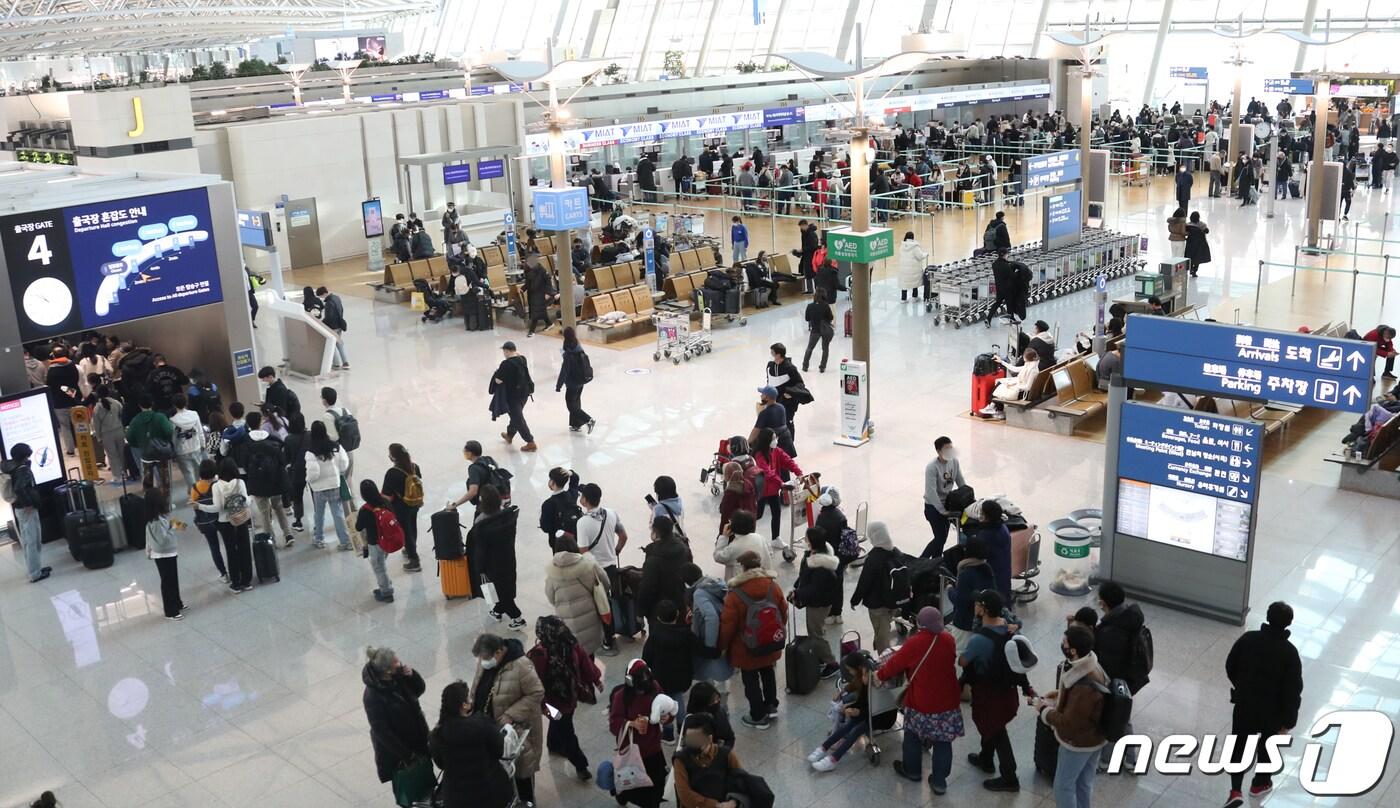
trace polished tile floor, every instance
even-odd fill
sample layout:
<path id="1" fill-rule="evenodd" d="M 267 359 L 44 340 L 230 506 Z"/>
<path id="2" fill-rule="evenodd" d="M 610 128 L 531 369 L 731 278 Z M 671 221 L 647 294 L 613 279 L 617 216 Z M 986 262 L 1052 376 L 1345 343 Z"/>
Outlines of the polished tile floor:
<path id="1" fill-rule="evenodd" d="M 175 625 L 160 618 L 156 569 L 140 554 L 124 552 L 110 570 L 83 571 L 60 546 L 44 549 L 56 574 L 42 585 L 25 584 L 18 554 L 0 550 L 0 803 L 17 806 L 52 788 L 68 808 L 383 806 L 392 804 L 388 788 L 378 783 L 361 704 L 360 668 L 365 645 L 389 645 L 430 680 L 424 712 L 435 718 L 441 686 L 475 672 L 469 650 L 475 636 L 490 627 L 482 602 L 444 602 L 432 571 L 410 576 L 391 566 L 398 602 L 376 604 L 369 565 L 351 556 L 314 550 L 305 539 L 281 554 L 283 581 L 234 598 L 220 586 L 202 540 L 186 536 L 180 565 L 189 618 Z M 650 349 L 592 351 L 597 376 L 584 398 L 600 425 L 591 436 L 568 433 L 563 402 L 550 385 L 559 364 L 557 340 L 462 332 L 457 321 L 425 326 L 408 309 L 347 297 L 353 370 L 330 379 L 363 424 L 357 472 L 381 475 L 389 441 L 404 442 L 424 469 L 430 508 L 462 490 L 460 445 L 474 437 L 516 475 L 516 502 L 525 513 L 518 542 L 523 607 L 531 620 L 547 610 L 538 572 L 549 556 L 542 535 L 531 529 L 550 466 L 569 465 L 600 486 L 639 539 L 645 534 L 643 496 L 659 473 L 679 480 L 697 556 L 708 559 L 718 504 L 697 481 L 719 438 L 748 430 L 770 342 L 804 345 L 799 308 L 786 307 L 716 331 L 714 353 L 680 367 L 652 363 Z M 937 435 L 950 435 L 961 448 L 968 479 L 981 493 L 1004 492 L 1041 525 L 1076 508 L 1099 505 L 1103 466 L 1100 443 L 1014 430 L 965 418 L 971 355 L 1005 339 L 1001 331 L 938 327 L 883 280 L 874 290 L 874 408 L 878 436 L 858 451 L 832 446 L 837 424 L 835 374 L 811 375 L 817 401 L 798 416 L 799 463 L 840 487 L 849 505 L 868 500 L 872 519 L 887 521 L 899 546 L 915 552 L 928 540 L 920 506 L 921 474 Z M 1268 601 L 1286 598 L 1298 612 L 1293 636 L 1306 662 L 1302 721 L 1341 705 L 1400 712 L 1400 579 L 1385 573 L 1400 563 L 1400 504 L 1338 491 L 1318 451 L 1288 461 L 1315 474 L 1266 473 L 1251 599 L 1257 624 Z M 785 808 L 894 801 L 899 804 L 1051 805 L 1050 789 L 1032 773 L 1030 715 L 1012 725 L 1024 791 L 1013 797 L 983 794 L 979 774 L 960 762 L 973 741 L 961 741 L 947 798 L 895 778 L 887 767 L 898 739 L 886 737 L 886 764 L 875 768 L 854 754 L 833 773 L 814 775 L 802 759 L 826 728 L 824 691 L 786 701 L 781 719 L 766 734 L 740 728 L 738 753 L 746 765 L 768 777 Z M 1158 665 L 1135 708 L 1137 730 L 1150 734 L 1226 732 L 1229 712 L 1222 660 L 1240 629 L 1149 605 Z M 1222 199 L 1204 203 L 1216 258 L 1196 283 L 1196 299 L 1225 311 L 1253 298 L 1258 260 L 1290 256 L 1301 231 L 1302 202 L 1282 203 L 1271 221 Z M 528 411 L 541 451 L 526 456 L 502 445 L 487 415 L 487 381 L 505 337 L 520 341 L 540 388 Z M 1100 777 L 1095 805 L 1185 808 L 1222 804 L 1227 786 L 1219 777 Z M 1348 305 L 1335 277 L 1327 289 L 1302 279 L 1298 298 L 1276 297 L 1280 273 L 1260 312 L 1241 319 L 1288 328 L 1316 319 L 1302 304 Z M 601 790 L 576 782 L 562 761 L 550 760 L 538 778 L 539 805 L 602 806 L 614 804 Z M 1065 615 L 1083 604 L 1047 592 L 1023 610 L 1027 631 L 1043 650 L 1052 652 Z M 1066 340 L 1092 316 L 1087 292 L 1035 307 L 1032 316 L 1058 322 Z M 1163 241 L 1164 192 L 1112 222 Z M 1355 209 L 1362 235 L 1378 236 L 1390 198 L 1361 192 Z M 592 709 L 578 720 L 586 751 L 595 762 L 608 752 L 604 716 Z M 1393 805 L 1400 801 L 1394 766 L 1379 787 L 1348 805 Z M 1321 804 L 1284 776 L 1269 806 Z M 610 686 L 637 646 L 603 662 Z M 265 324 L 259 335 L 264 356 L 272 356 L 276 330 Z M 845 626 L 868 636 L 868 621 L 853 613 Z M 1368 294 L 1362 319 L 1373 323 L 1379 300 Z M 316 399 L 310 383 L 294 383 L 305 403 Z M 1032 678 L 1045 689 L 1052 674 L 1047 663 Z M 641 552 L 633 545 L 623 563 L 640 564 Z M 849 346 L 838 337 L 833 363 Z"/>

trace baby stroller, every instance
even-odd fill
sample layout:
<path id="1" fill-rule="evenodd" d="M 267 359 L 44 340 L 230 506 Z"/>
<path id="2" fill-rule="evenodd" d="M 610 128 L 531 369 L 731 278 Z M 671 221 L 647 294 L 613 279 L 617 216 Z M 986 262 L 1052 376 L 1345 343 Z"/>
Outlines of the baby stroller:
<path id="1" fill-rule="evenodd" d="M 719 441 L 718 447 L 709 465 L 700 470 L 700 481 L 703 486 L 708 482 L 712 495 L 719 496 L 724 492 L 723 466 L 731 459 L 729 444 L 730 440 L 726 438 Z"/>
<path id="2" fill-rule="evenodd" d="M 418 278 L 414 280 L 414 289 L 423 295 L 426 308 L 420 320 L 422 322 L 439 322 L 450 313 L 451 304 L 447 298 L 434 290 L 426 279 Z"/>

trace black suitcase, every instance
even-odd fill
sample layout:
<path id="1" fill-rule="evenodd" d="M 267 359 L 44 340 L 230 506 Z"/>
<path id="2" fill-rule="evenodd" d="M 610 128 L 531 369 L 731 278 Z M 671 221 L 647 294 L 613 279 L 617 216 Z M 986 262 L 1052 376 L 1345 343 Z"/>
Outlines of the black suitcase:
<path id="1" fill-rule="evenodd" d="M 252 553 L 258 582 L 262 584 L 280 581 L 279 564 L 276 551 L 275 543 L 269 534 L 261 533 L 254 536 L 252 543 Z"/>
<path id="2" fill-rule="evenodd" d="M 786 676 L 786 689 L 788 693 L 796 695 L 805 695 L 815 690 L 819 684 L 822 665 L 818 651 L 818 644 L 826 641 L 813 637 L 795 637 L 785 650 L 784 657 Z"/>
<path id="3" fill-rule="evenodd" d="M 80 551 L 88 535 L 95 535 L 90 526 L 96 524 L 101 525 L 104 535 L 106 531 L 106 524 L 100 512 L 96 510 L 81 510 L 68 513 L 63 517 L 64 534 L 69 546 L 70 552 L 75 560 L 81 561 Z M 89 533 L 84 533 L 85 528 L 89 529 Z"/>
<path id="4" fill-rule="evenodd" d="M 95 538 L 82 544 L 79 550 L 81 563 L 88 569 L 104 569 L 112 566 L 114 562 L 114 550 L 103 521 L 100 540 Z"/>
<path id="5" fill-rule="evenodd" d="M 433 514 L 431 518 L 430 531 L 433 537 L 435 559 L 440 560 L 452 560 L 461 558 L 465 554 L 462 530 L 457 510 L 445 509 Z"/>
<path id="6" fill-rule="evenodd" d="M 1059 745 L 1051 727 L 1037 718 L 1035 734 L 1033 756 L 1035 769 L 1053 783 L 1057 766 Z"/>
<path id="7" fill-rule="evenodd" d="M 145 526 L 147 521 L 145 501 L 139 494 L 127 493 L 124 479 L 123 481 L 123 493 L 119 498 L 120 518 L 127 541 L 128 546 L 133 549 L 144 550 L 146 545 L 146 535 Z"/>

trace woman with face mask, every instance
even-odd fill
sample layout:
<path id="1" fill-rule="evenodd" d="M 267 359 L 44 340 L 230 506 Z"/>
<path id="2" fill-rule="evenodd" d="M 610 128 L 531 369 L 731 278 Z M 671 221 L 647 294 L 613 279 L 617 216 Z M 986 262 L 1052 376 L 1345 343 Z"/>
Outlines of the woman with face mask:
<path id="1" fill-rule="evenodd" d="M 959 513 L 949 513 L 947 502 L 949 493 L 966 486 L 956 452 L 949 437 L 938 437 L 934 445 L 938 456 L 925 467 L 924 515 L 933 532 L 933 538 L 921 554 L 921 558 L 933 558 L 942 555 L 949 533 L 950 525 L 958 519 Z"/>
<path id="2" fill-rule="evenodd" d="M 441 795 L 443 808 L 466 808 L 470 806 L 485 808 L 506 808 L 515 797 L 509 775 L 499 761 L 504 753 L 503 737 L 489 717 L 473 710 L 471 691 L 466 682 L 456 681 L 445 687 L 442 693 L 439 723 L 429 735 L 429 747 L 433 760 L 443 773 Z"/>
<path id="3" fill-rule="evenodd" d="M 641 754 L 645 769 L 652 782 L 651 786 L 619 792 L 616 796 L 619 805 L 629 804 L 642 808 L 658 808 L 664 799 L 665 785 L 668 773 L 661 738 L 661 722 L 670 718 L 657 715 L 652 704 L 659 698 L 665 698 L 648 665 L 642 659 L 634 659 L 627 665 L 624 683 L 613 690 L 610 699 L 609 722 L 610 730 L 615 738 L 621 738 L 621 744 L 636 744 Z"/>
<path id="4" fill-rule="evenodd" d="M 532 662 L 527 658 L 521 641 L 513 637 L 505 639 L 486 632 L 477 638 L 471 651 L 478 661 L 478 671 L 471 690 L 472 711 L 484 714 L 493 720 L 499 729 L 509 724 L 529 732 L 524 747 L 516 759 L 514 777 L 517 795 L 522 803 L 534 804 L 534 775 L 539 768 L 544 740 L 542 713 L 544 688 Z"/>
<path id="5" fill-rule="evenodd" d="M 681 749 L 673 757 L 676 795 L 681 808 L 736 808 L 737 802 L 730 797 L 730 772 L 741 770 L 741 763 L 731 748 L 715 741 L 712 715 L 705 713 L 692 713 L 687 716 Z"/>

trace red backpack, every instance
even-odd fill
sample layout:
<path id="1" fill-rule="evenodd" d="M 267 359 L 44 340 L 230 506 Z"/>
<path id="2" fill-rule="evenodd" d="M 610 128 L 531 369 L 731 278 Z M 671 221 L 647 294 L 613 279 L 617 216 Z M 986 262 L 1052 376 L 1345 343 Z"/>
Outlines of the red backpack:
<path id="1" fill-rule="evenodd" d="M 742 631 L 742 640 L 747 650 L 755 656 L 765 656 L 782 650 L 786 642 L 786 633 L 784 620 L 779 604 L 774 598 L 771 588 L 761 599 L 754 599 L 738 588 L 732 590 L 744 602 L 746 609 L 745 621 Z"/>
<path id="2" fill-rule="evenodd" d="M 381 551 L 387 554 L 396 552 L 404 547 L 405 537 L 402 527 L 393 512 L 387 508 L 371 508 L 376 520 L 377 544 Z"/>

